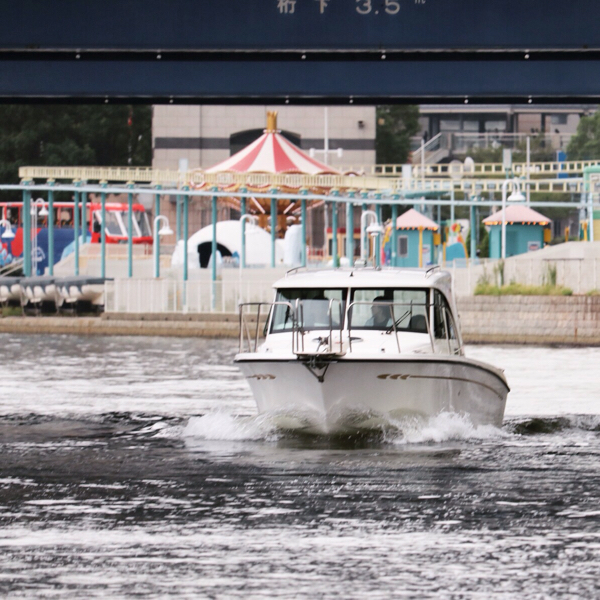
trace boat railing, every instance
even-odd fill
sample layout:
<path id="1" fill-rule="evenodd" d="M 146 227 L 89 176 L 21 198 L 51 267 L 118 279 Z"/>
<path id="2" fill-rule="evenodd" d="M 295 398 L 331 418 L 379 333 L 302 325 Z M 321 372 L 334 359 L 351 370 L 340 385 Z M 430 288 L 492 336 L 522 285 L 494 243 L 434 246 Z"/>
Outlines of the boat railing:
<path id="1" fill-rule="evenodd" d="M 329 336 L 319 338 L 319 345 L 315 354 L 343 354 L 343 339 L 342 332 L 343 328 L 344 302 L 338 299 L 316 300 L 320 302 L 328 301 L 327 314 Z M 296 299 L 296 312 L 298 319 L 295 329 L 295 346 L 293 350 L 295 354 L 306 354 L 304 339 L 307 332 L 314 332 L 315 330 L 311 323 L 306 321 L 304 317 L 304 306 L 306 302 L 315 302 L 315 300 L 304 300 Z M 334 317 L 337 307 L 337 324 L 334 323 Z M 338 339 L 334 340 L 334 331 L 338 332 Z"/>
<path id="2" fill-rule="evenodd" d="M 327 326 L 315 328 L 313 320 L 305 317 L 305 304 L 316 300 L 303 300 L 297 299 L 294 303 L 286 301 L 268 302 L 252 302 L 239 304 L 239 352 L 257 353 L 261 334 L 266 335 L 271 316 L 278 306 L 285 307 L 286 311 L 286 321 L 291 325 L 280 332 L 288 332 L 292 334 L 291 349 L 294 354 L 342 354 L 344 349 L 344 342 L 342 333 L 344 310 L 344 302 L 337 299 L 323 299 L 316 302 L 327 302 Z M 328 331 L 328 335 L 320 336 L 317 351 L 308 350 L 305 341 L 305 335 L 320 330 Z M 336 340 L 335 332 L 339 333 Z"/>
<path id="3" fill-rule="evenodd" d="M 345 342 L 349 353 L 353 352 L 353 334 L 361 330 L 377 331 L 385 335 L 393 335 L 398 354 L 401 354 L 401 338 L 406 333 L 415 333 L 426 334 L 429 341 L 432 353 L 443 352 L 441 344 L 436 350 L 436 342 L 446 342 L 448 354 L 461 354 L 457 324 L 452 314 L 445 310 L 440 311 L 435 331 L 432 322 L 433 305 L 428 303 L 381 301 L 356 301 L 349 304 L 346 309 L 344 300 L 334 299 L 323 299 L 316 302 L 327 302 L 327 324 L 323 323 L 317 327 L 314 320 L 306 316 L 306 308 L 316 300 L 304 300 L 298 299 L 294 301 L 256 302 L 240 304 L 240 328 L 239 351 L 253 353 L 257 352 L 261 335 L 266 336 L 271 318 L 278 306 L 285 308 L 285 322 L 289 324 L 274 333 L 291 333 L 291 350 L 293 354 L 307 356 L 341 355 L 345 353 Z M 371 308 L 375 305 L 389 308 L 390 316 L 385 326 L 377 327 L 368 324 L 364 314 L 357 320 L 355 310 L 362 306 Z M 328 332 L 312 341 L 318 341 L 316 349 L 306 343 L 306 335 L 314 336 L 317 331 Z M 451 340 L 458 342 L 455 348 Z"/>
<path id="4" fill-rule="evenodd" d="M 240 329 L 239 346 L 239 353 L 248 352 L 252 353 L 257 352 L 262 325 L 262 334 L 266 336 L 266 330 L 268 326 L 271 313 L 276 306 L 285 306 L 289 312 L 292 322 L 292 331 L 296 330 L 296 314 L 291 302 L 249 302 L 239 304 L 239 325 Z"/>
<path id="5" fill-rule="evenodd" d="M 377 301 L 377 304 L 370 301 L 355 301 L 348 305 L 347 313 L 349 352 L 352 352 L 352 324 L 354 308 L 360 306 L 367 306 L 371 308 L 375 305 L 389 308 L 391 321 L 391 325 L 382 327 L 381 326 L 380 331 L 388 335 L 394 335 L 395 340 L 398 353 L 401 353 L 400 338 L 400 326 L 407 318 L 409 326 L 404 331 L 416 333 L 426 333 L 430 341 L 432 352 L 435 352 L 435 346 L 433 333 L 430 322 L 429 312 L 430 304 L 426 303 L 384 301 Z M 409 325 L 414 317 L 424 317 L 425 328 Z M 363 327 L 355 327 L 355 329 L 363 329 Z M 424 309 L 419 312 L 419 308 Z"/>

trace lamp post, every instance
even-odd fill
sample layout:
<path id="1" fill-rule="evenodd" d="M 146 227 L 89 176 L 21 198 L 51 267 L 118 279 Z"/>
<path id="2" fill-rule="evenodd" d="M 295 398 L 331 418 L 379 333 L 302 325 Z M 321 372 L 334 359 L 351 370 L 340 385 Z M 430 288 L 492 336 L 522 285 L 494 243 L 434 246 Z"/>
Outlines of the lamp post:
<path id="1" fill-rule="evenodd" d="M 378 235 L 382 229 L 375 211 L 369 210 L 364 210 L 361 215 L 361 260 L 366 262 L 365 233 L 365 227 L 366 227 L 366 233 L 372 235 Z M 366 221 L 369 217 L 373 218 L 371 223 L 367 228 L 366 225 Z"/>
<path id="2" fill-rule="evenodd" d="M 378 222 L 374 222 L 367 227 L 366 232 L 372 237 L 374 241 L 375 257 L 375 266 L 380 268 L 381 264 L 381 257 L 380 236 L 384 233 L 384 229 L 382 225 Z"/>
<path id="3" fill-rule="evenodd" d="M 507 179 L 502 183 L 502 220 L 501 243 L 501 257 L 504 261 L 506 257 L 506 204 L 507 200 L 512 202 L 525 201 L 525 198 L 521 192 L 519 183 L 515 180 Z M 512 184 L 513 188 L 511 195 L 507 198 L 507 188 L 509 184 Z"/>
<path id="4" fill-rule="evenodd" d="M 241 252 L 239 264 L 239 304 L 242 304 L 243 300 L 242 287 L 242 273 L 243 269 L 246 265 L 246 255 L 245 248 L 246 244 L 245 233 L 245 227 L 246 221 L 250 221 L 254 224 L 257 220 L 256 216 L 248 214 L 243 214 L 240 219 L 241 231 Z"/>
<path id="5" fill-rule="evenodd" d="M 160 276 L 160 247 L 159 236 L 172 235 L 173 233 L 169 225 L 167 217 L 163 215 L 159 215 L 154 220 L 154 229 L 153 233 L 154 239 L 154 259 L 155 263 L 154 276 L 157 280 Z M 164 221 L 163 227 L 158 231 L 158 225 L 160 221 Z"/>

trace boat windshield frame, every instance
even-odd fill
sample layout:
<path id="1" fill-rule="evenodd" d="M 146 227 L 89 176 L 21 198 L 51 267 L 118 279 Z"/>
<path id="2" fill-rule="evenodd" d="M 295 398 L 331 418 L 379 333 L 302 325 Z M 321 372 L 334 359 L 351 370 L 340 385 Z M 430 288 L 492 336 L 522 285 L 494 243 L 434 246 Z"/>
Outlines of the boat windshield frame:
<path id="1" fill-rule="evenodd" d="M 268 327 L 268 334 L 288 333 L 293 331 L 294 327 L 298 326 L 304 330 L 341 330 L 345 328 L 346 314 L 346 303 L 348 292 L 348 287 L 318 287 L 313 288 L 281 288 L 276 291 L 275 306 L 270 316 Z M 287 302 L 294 307 L 296 312 L 295 319 L 285 308 Z M 336 293 L 340 293 L 340 297 L 334 297 Z"/>

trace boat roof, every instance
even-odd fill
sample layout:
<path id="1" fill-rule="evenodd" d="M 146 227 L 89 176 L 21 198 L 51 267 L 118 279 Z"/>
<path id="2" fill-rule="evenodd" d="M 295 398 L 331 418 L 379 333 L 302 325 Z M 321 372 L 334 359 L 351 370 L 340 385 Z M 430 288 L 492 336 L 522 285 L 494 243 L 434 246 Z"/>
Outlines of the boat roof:
<path id="1" fill-rule="evenodd" d="M 437 288 L 449 292 L 451 283 L 451 276 L 449 272 L 443 271 L 437 266 L 425 268 L 347 268 L 316 270 L 301 268 L 290 270 L 285 277 L 275 282 L 272 286 L 277 289 L 292 288 L 362 288 Z"/>

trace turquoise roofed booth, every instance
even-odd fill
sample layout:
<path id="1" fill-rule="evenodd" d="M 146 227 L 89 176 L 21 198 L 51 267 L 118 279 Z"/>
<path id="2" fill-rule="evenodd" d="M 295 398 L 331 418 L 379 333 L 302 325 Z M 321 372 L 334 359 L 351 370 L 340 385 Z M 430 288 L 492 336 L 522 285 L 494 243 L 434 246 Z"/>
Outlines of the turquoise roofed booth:
<path id="1" fill-rule="evenodd" d="M 506 257 L 514 256 L 543 248 L 546 242 L 545 233 L 552 221 L 540 213 L 524 205 L 507 205 L 505 218 L 506 228 Z M 495 259 L 502 258 L 502 226 L 503 220 L 502 209 L 483 220 L 484 225 L 490 227 L 489 238 L 489 257 Z"/>
<path id="2" fill-rule="evenodd" d="M 434 233 L 439 230 L 439 226 L 433 221 L 414 209 L 410 209 L 396 219 L 397 243 L 396 264 L 391 266 L 406 267 L 413 267 L 426 266 L 434 261 Z"/>

